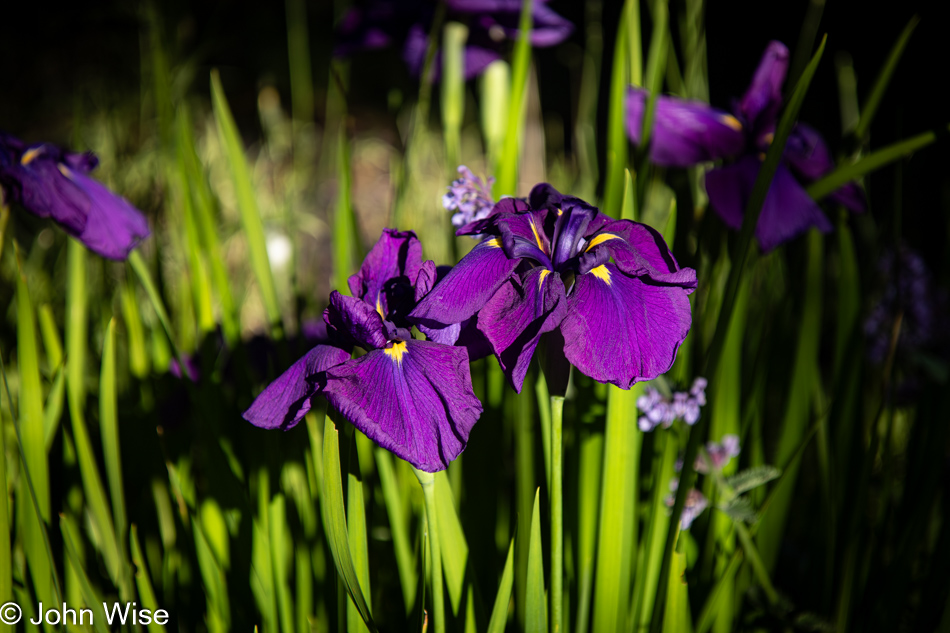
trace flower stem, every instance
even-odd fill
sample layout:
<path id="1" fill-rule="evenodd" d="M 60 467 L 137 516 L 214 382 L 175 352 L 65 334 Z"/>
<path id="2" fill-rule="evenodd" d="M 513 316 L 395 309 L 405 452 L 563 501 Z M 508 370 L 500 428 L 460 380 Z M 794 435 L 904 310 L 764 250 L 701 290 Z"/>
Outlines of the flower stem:
<path id="1" fill-rule="evenodd" d="M 562 424 L 564 396 L 550 396 L 551 408 L 551 537 L 551 629 L 553 633 L 559 633 L 564 630 L 563 623 L 563 468 L 562 450 L 563 446 Z"/>
<path id="2" fill-rule="evenodd" d="M 435 486 L 433 473 L 426 472 L 413 468 L 422 488 L 424 499 L 431 555 L 431 579 L 434 610 L 435 633 L 445 633 L 445 616 L 440 545 L 436 504 L 435 499 Z"/>

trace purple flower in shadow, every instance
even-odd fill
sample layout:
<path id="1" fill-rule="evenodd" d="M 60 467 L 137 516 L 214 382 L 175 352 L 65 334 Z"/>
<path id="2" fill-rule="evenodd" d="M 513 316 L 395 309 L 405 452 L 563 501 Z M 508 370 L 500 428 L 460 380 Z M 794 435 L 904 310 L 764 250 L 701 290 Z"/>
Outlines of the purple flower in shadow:
<path id="1" fill-rule="evenodd" d="M 50 217 L 68 233 L 81 241 L 91 250 L 109 259 L 124 260 L 140 241 L 150 234 L 145 216 L 125 200 L 88 175 L 98 164 L 98 159 L 91 153 L 73 153 L 51 144 L 27 145 L 15 137 L 0 132 L 0 184 L 7 199 L 17 202 L 27 210 L 41 217 Z"/>
<path id="2" fill-rule="evenodd" d="M 520 391 L 531 360 L 542 335 L 549 333 L 547 352 L 559 356 L 595 380 L 628 388 L 635 382 L 651 379 L 669 370 L 692 322 L 688 296 L 696 287 L 695 270 L 679 267 L 660 234 L 646 225 L 608 217 L 578 198 L 563 196 L 546 183 L 534 187 L 528 200 L 501 199 L 487 219 L 464 226 L 457 234 L 483 234 L 488 236 L 466 255 L 410 313 L 410 318 L 435 341 L 453 344 L 473 326 L 485 337 L 514 389 Z"/>
<path id="3" fill-rule="evenodd" d="M 768 46 L 746 93 L 734 108 L 735 118 L 740 122 L 745 133 L 744 148 L 735 162 L 713 169 L 706 174 L 706 189 L 713 207 L 730 228 L 740 229 L 746 205 L 766 152 L 773 139 L 782 102 L 781 93 L 789 62 L 789 51 L 782 43 L 773 41 Z M 755 231 L 762 251 L 768 251 L 813 227 L 823 232 L 831 232 L 832 226 L 815 200 L 810 197 L 802 185 L 813 182 L 831 171 L 834 164 L 827 146 L 816 130 L 802 123 L 797 123 L 790 134 L 764 203 Z M 863 191 L 853 182 L 830 194 L 830 199 L 856 212 L 863 212 L 866 206 Z"/>
<path id="4" fill-rule="evenodd" d="M 650 141 L 649 152 L 650 161 L 660 166 L 685 167 L 738 154 L 744 147 L 743 125 L 732 115 L 701 102 L 666 96 L 657 96 Z M 642 133 L 644 112 L 649 91 L 631 86 L 627 90 L 626 105 L 626 123 L 628 135 L 632 143 L 639 146 Z"/>
<path id="5" fill-rule="evenodd" d="M 321 394 L 353 425 L 380 445 L 420 469 L 431 472 L 445 469 L 462 451 L 483 408 L 472 390 L 467 349 L 412 339 L 407 314 L 436 281 L 435 263 L 422 260 L 421 245 L 414 233 L 385 229 L 380 239 L 366 257 L 358 273 L 349 278 L 350 298 L 334 290 L 324 317 L 330 342 L 316 346 L 260 394 L 243 417 L 261 428 L 291 428 L 310 410 L 310 400 Z M 362 347 L 367 353 L 351 359 L 350 346 Z"/>
<path id="6" fill-rule="evenodd" d="M 334 56 L 347 57 L 360 51 L 383 49 L 394 45 L 402 48 L 402 56 L 412 75 L 417 77 L 422 73 L 427 47 L 427 35 L 431 28 L 437 4 L 432 0 L 370 0 L 358 7 L 350 9 L 338 28 Z M 447 13 L 445 19 L 467 24 L 469 32 L 465 48 L 464 65 L 466 79 L 471 79 L 481 73 L 490 63 L 499 59 L 506 42 L 517 38 L 521 0 L 444 0 Z M 533 21 L 530 37 L 532 45 L 538 47 L 554 46 L 567 38 L 575 28 L 571 23 L 547 7 L 546 0 L 534 0 L 532 13 Z M 441 74 L 440 57 L 433 68 L 436 80 Z"/>

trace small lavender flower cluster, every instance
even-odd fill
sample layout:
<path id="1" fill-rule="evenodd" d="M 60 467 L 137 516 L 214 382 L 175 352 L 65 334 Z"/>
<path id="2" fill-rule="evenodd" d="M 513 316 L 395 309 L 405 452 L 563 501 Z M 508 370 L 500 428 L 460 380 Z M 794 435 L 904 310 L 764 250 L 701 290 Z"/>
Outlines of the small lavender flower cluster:
<path id="1" fill-rule="evenodd" d="M 680 523 L 680 530 L 688 530 L 692 523 L 705 509 L 708 505 L 708 499 L 697 489 L 694 488 L 689 491 L 681 514 Z M 674 507 L 675 497 L 672 493 L 665 500 L 666 505 L 670 508 Z M 675 478 L 671 481 L 670 488 L 674 494 L 678 487 L 679 478 Z"/>
<path id="2" fill-rule="evenodd" d="M 488 177 L 487 183 L 475 175 L 465 166 L 459 166 L 458 171 L 460 177 L 452 182 L 443 198 L 442 204 L 445 209 L 454 212 L 451 220 L 454 227 L 459 228 L 474 221 L 486 218 L 494 207 L 494 202 L 491 196 L 491 188 L 494 182 L 494 177 Z"/>
<path id="3" fill-rule="evenodd" d="M 731 459 L 738 456 L 741 449 L 738 436 L 732 434 L 723 436 L 720 442 L 707 442 L 705 449 L 705 454 L 698 455 L 695 462 L 695 469 L 697 473 L 707 474 L 714 470 L 720 470 L 728 464 Z M 681 529 L 686 530 L 708 505 L 708 500 L 699 490 L 694 488 L 689 491 L 680 519 Z M 674 493 L 678 488 L 679 476 L 675 476 L 670 483 L 670 488 Z M 675 500 L 674 495 L 670 494 L 665 500 L 666 505 L 672 508 Z M 677 460 L 675 467 L 678 472 L 682 470 L 682 460 Z"/>
<path id="4" fill-rule="evenodd" d="M 670 398 L 662 396 L 654 387 L 647 388 L 646 393 L 638 398 L 637 407 L 643 414 L 638 421 L 638 425 L 641 431 L 648 432 L 662 424 L 664 428 L 669 428 L 675 419 L 682 419 L 689 425 L 695 424 L 700 416 L 700 407 L 706 405 L 705 389 L 708 381 L 702 377 L 697 377 L 688 392 L 674 392 Z"/>

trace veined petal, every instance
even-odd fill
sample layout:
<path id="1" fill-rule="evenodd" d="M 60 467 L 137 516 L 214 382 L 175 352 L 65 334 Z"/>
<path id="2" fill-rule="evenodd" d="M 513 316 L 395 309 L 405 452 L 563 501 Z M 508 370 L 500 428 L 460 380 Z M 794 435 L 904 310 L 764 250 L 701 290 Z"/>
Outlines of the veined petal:
<path id="1" fill-rule="evenodd" d="M 549 211 L 543 210 L 509 215 L 498 220 L 499 240 L 506 255 L 512 259 L 531 258 L 546 267 L 551 268 L 551 245 L 545 230 L 545 222 Z"/>
<path id="2" fill-rule="evenodd" d="M 330 345 L 317 345 L 295 363 L 261 392 L 248 410 L 244 412 L 243 417 L 256 426 L 267 429 L 289 429 L 296 425 L 311 408 L 311 399 L 317 390 L 310 378 L 350 359 L 350 352 Z"/>
<path id="3" fill-rule="evenodd" d="M 491 238 L 480 243 L 474 248 L 422 299 L 410 314 L 410 321 L 427 327 L 440 329 L 452 324 L 462 323 L 481 309 L 519 264 L 519 260 L 508 259 L 497 238 Z"/>
<path id="4" fill-rule="evenodd" d="M 482 412 L 482 406 L 473 393 L 467 352 L 463 348 L 447 346 L 425 341 L 410 340 L 403 343 L 402 351 L 375 350 L 361 357 L 328 370 L 322 392 L 333 406 L 357 428 L 380 445 L 424 471 L 432 472 L 445 469 L 464 449 L 472 427 Z"/>
<path id="5" fill-rule="evenodd" d="M 788 168 L 781 164 L 777 168 L 763 206 L 755 232 L 764 253 L 806 231 L 813 226 L 826 233 L 831 231 L 833 227 L 818 205 L 797 182 Z M 761 164 L 755 157 L 749 156 L 732 165 L 709 171 L 706 177 L 706 189 L 713 207 L 729 227 L 740 229 L 746 204 Z"/>
<path id="6" fill-rule="evenodd" d="M 89 213 L 90 199 L 79 183 L 65 176 L 58 167 L 59 149 L 52 145 L 44 144 L 27 148 L 21 155 L 13 154 L 11 163 L 0 167 L 0 182 L 6 190 L 10 199 L 20 203 L 27 210 L 40 217 L 51 217 L 70 234 L 79 237 L 85 228 Z"/>
<path id="7" fill-rule="evenodd" d="M 681 268 L 658 231 L 647 225 L 627 220 L 615 220 L 604 224 L 596 233 L 588 235 L 584 254 L 580 257 L 580 272 L 585 273 L 591 268 L 604 262 L 600 251 L 607 251 L 614 260 L 619 270 L 626 275 L 636 277 L 646 277 L 657 283 L 682 287 L 690 293 L 697 287 L 696 272 L 690 268 Z"/>
<path id="8" fill-rule="evenodd" d="M 537 267 L 520 276 L 512 275 L 478 314 L 478 329 L 485 334 L 504 372 L 516 390 L 520 393 L 530 362 L 541 335 L 556 328 L 565 316 L 567 308 L 564 286 L 559 275 L 545 268 Z"/>
<path id="9" fill-rule="evenodd" d="M 605 264 L 601 268 L 577 277 L 571 294 L 568 298 L 568 312 L 561 325 L 567 359 L 584 374 L 600 382 L 609 382 L 627 390 L 635 382 L 652 379 L 669 370 L 675 359 L 676 352 L 688 333 L 691 323 L 690 305 L 685 289 L 674 286 L 654 285 L 641 278 L 625 276 L 614 264 Z"/>
<path id="10" fill-rule="evenodd" d="M 657 165 L 683 167 L 738 154 L 744 149 L 745 140 L 742 124 L 732 115 L 714 108 L 705 103 L 663 96 L 657 97 L 649 149 L 650 160 Z M 639 145 L 643 126 L 643 117 L 649 91 L 631 87 L 627 90 L 626 111 L 626 120 L 628 136 L 634 144 Z"/>
<path id="11" fill-rule="evenodd" d="M 374 307 L 359 299 L 345 296 L 337 291 L 333 291 L 330 296 L 330 304 L 323 315 L 329 329 L 338 340 L 355 343 L 367 349 L 375 349 L 387 347 L 388 342 L 383 331 L 383 318 Z"/>

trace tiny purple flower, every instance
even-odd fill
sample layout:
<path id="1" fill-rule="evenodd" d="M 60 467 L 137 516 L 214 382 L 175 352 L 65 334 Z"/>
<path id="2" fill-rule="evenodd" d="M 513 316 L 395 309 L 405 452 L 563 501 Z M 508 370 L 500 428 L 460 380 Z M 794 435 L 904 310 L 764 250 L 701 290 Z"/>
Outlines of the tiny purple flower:
<path id="1" fill-rule="evenodd" d="M 487 183 L 475 175 L 466 166 L 458 166 L 460 177 L 452 182 L 443 198 L 442 205 L 448 211 L 454 212 L 451 222 L 457 229 L 476 221 L 483 220 L 488 217 L 494 206 L 494 202 L 491 196 L 491 189 L 494 182 L 494 177 L 487 177 Z"/>
<path id="2" fill-rule="evenodd" d="M 150 234 L 145 216 L 125 200 L 88 175 L 98 164 L 98 159 L 91 153 L 73 153 L 51 144 L 37 144 L 28 146 L 17 138 L 0 132 L 0 188 L 7 199 L 18 203 L 39 217 L 50 217 L 68 233 L 83 242 L 90 250 L 109 259 L 124 260 L 140 241 Z"/>
<path id="3" fill-rule="evenodd" d="M 695 464 L 695 471 L 706 474 L 712 470 L 720 470 L 728 464 L 732 458 L 737 457 L 740 452 L 739 436 L 728 434 L 722 437 L 721 443 L 709 442 L 705 446 L 706 456 L 698 455 Z"/>
<path id="4" fill-rule="evenodd" d="M 669 428 L 676 419 L 681 419 L 689 425 L 695 424 L 700 417 L 701 407 L 706 404 L 705 389 L 707 382 L 705 378 L 697 377 L 688 392 L 675 392 L 668 398 L 663 397 L 654 387 L 648 387 L 645 394 L 640 396 L 637 401 L 637 407 L 643 414 L 638 421 L 638 425 L 641 431 L 648 432 L 662 424 L 664 428 Z"/>
<path id="5" fill-rule="evenodd" d="M 680 518 L 680 530 L 688 530 L 695 519 L 704 511 L 708 504 L 708 501 L 702 493 L 693 487 L 688 493 Z M 671 509 L 675 503 L 675 496 L 671 494 L 665 498 L 665 503 Z M 675 492 L 678 487 L 679 480 L 678 477 L 672 480 L 670 484 L 671 491 Z"/>
<path id="6" fill-rule="evenodd" d="M 669 370 L 692 322 L 688 295 L 697 287 L 694 269 L 680 268 L 659 233 L 645 225 L 625 220 L 616 221 L 580 199 L 561 195 L 548 184 L 535 186 L 528 200 L 502 199 L 486 219 L 464 226 L 457 234 L 481 233 L 488 236 L 466 255 L 411 312 L 412 321 L 435 341 L 455 344 L 463 327 L 473 324 L 484 335 L 513 387 L 519 392 L 541 336 L 549 332 L 548 355 L 560 356 L 590 378 L 628 388 L 635 382 L 651 379 Z"/>
<path id="7" fill-rule="evenodd" d="M 461 453 L 483 408 L 472 390 L 467 349 L 413 339 L 406 317 L 421 297 L 427 293 L 436 280 L 436 267 L 432 261 L 422 262 L 421 245 L 414 233 L 386 229 L 363 263 L 359 272 L 348 279 L 351 298 L 334 290 L 324 316 L 330 343 L 317 345 L 262 392 L 243 416 L 258 427 L 287 429 L 297 424 L 310 408 L 310 400 L 316 395 L 322 395 L 350 422 L 378 444 L 422 470 L 430 472 L 442 470 Z M 363 357 L 351 358 L 350 347 L 356 345 L 368 351 Z"/>

